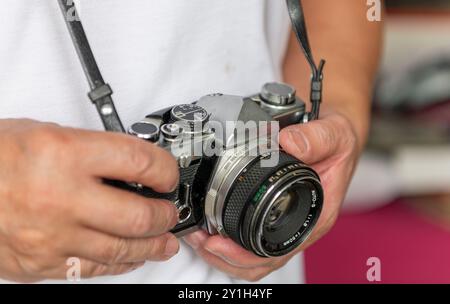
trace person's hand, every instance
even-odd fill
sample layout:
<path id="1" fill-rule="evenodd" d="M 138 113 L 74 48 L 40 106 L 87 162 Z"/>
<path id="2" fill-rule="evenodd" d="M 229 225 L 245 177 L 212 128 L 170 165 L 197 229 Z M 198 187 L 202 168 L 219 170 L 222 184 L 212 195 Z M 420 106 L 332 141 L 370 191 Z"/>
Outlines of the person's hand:
<path id="1" fill-rule="evenodd" d="M 209 236 L 203 231 L 197 232 L 185 238 L 186 242 L 205 260 L 211 265 L 224 272 L 234 277 L 250 281 L 257 281 L 286 264 L 294 255 L 303 250 L 326 233 L 333 225 L 337 217 L 359 155 L 359 147 L 356 133 L 350 121 L 339 113 L 324 109 L 320 120 L 314 121 L 306 124 L 294 125 L 282 130 L 280 137 L 280 144 L 284 150 L 315 169 L 321 178 L 325 193 L 324 207 L 319 221 L 309 239 L 296 250 L 286 256 L 275 258 L 265 258 L 259 257 L 241 247 L 230 239 L 219 236 Z"/>
<path id="2" fill-rule="evenodd" d="M 0 278 L 22 282 L 32 282 L 44 279 L 65 279 L 68 268 L 66 264 L 69 257 L 78 257 L 81 262 L 81 278 L 121 274 L 141 266 L 147 260 L 159 261 L 168 259 L 177 253 L 179 246 L 177 239 L 168 232 L 176 224 L 178 215 L 175 206 L 169 202 L 145 198 L 133 193 L 113 188 L 102 183 L 102 178 L 115 179 L 130 182 L 137 182 L 150 187 L 159 192 L 170 192 L 176 187 L 178 179 L 178 168 L 176 162 L 170 154 L 151 144 L 122 134 L 77 130 L 29 120 L 0 120 Z"/>

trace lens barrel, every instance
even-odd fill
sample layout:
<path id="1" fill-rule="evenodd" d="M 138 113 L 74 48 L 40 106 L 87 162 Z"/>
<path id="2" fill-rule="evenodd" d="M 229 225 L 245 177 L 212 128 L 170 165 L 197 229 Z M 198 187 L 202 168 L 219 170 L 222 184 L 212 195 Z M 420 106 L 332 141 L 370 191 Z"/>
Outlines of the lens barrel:
<path id="1" fill-rule="evenodd" d="M 320 215 L 323 202 L 323 192 L 318 175 L 314 171 L 291 156 L 281 151 L 273 152 L 279 154 L 279 160 L 276 166 L 266 167 L 262 166 L 263 160 L 274 155 L 267 155 L 256 158 L 235 178 L 232 186 L 226 198 L 222 215 L 223 227 L 227 235 L 243 247 L 261 256 L 268 257 L 282 256 L 297 248 L 310 234 Z"/>

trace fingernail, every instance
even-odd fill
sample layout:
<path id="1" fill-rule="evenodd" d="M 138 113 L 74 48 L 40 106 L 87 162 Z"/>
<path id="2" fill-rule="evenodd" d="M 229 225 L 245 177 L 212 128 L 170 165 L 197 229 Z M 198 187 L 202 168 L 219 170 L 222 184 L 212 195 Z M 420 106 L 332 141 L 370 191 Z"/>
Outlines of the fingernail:
<path id="1" fill-rule="evenodd" d="M 178 240 L 174 237 L 170 237 L 166 244 L 165 251 L 164 253 L 166 257 L 171 257 L 178 253 L 179 249 L 179 244 Z"/>
<path id="2" fill-rule="evenodd" d="M 171 191 L 170 189 L 169 193 L 173 192 L 177 189 L 179 184 L 178 181 L 175 183 L 175 186 L 174 184 L 172 188 L 171 186 Z"/>

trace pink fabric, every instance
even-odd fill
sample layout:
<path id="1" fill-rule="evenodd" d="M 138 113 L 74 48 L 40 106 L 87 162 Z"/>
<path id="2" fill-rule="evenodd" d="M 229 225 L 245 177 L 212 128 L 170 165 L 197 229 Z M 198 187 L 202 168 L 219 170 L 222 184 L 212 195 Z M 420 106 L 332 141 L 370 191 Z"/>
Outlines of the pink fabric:
<path id="1" fill-rule="evenodd" d="M 370 266 L 365 266 L 369 257 L 378 257 L 381 262 L 381 283 L 450 283 L 450 231 L 444 229 L 410 209 L 405 203 L 397 202 L 368 213 L 343 215 L 329 234 L 305 252 L 307 283 L 370 283 L 367 279 L 367 272 Z"/>

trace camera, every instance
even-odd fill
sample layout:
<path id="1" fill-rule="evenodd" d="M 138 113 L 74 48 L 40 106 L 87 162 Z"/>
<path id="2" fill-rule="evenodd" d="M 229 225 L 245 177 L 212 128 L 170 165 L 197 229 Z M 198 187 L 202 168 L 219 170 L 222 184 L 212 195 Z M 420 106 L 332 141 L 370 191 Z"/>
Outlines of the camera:
<path id="1" fill-rule="evenodd" d="M 305 103 L 296 96 L 295 89 L 288 85 L 279 83 L 266 83 L 259 94 L 248 97 L 214 94 L 205 96 L 193 103 L 178 105 L 150 114 L 129 128 L 129 134 L 153 143 L 172 153 L 178 162 L 180 174 L 179 186 L 174 192 L 167 194 L 157 193 L 140 185 L 112 182 L 117 186 L 151 198 L 167 199 L 175 204 L 179 212 L 179 221 L 172 232 L 180 236 L 204 227 L 210 234 L 219 234 L 230 238 L 245 248 L 261 256 L 268 257 L 281 256 L 293 250 L 306 239 L 316 223 L 321 211 L 323 200 L 323 192 L 319 177 L 311 168 L 279 149 L 277 138 L 279 128 L 303 122 L 305 114 Z"/>
<path id="2" fill-rule="evenodd" d="M 126 131 L 116 110 L 112 97 L 113 89 L 104 81 L 80 20 L 69 20 L 68 16 L 76 11 L 75 3 L 64 0 L 58 0 L 67 27 L 90 87 L 89 98 L 96 107 L 106 131 L 126 133 L 152 143 L 170 152 L 179 161 L 180 183 L 174 192 L 166 194 L 156 192 L 139 184 L 105 180 L 107 184 L 137 193 L 146 197 L 170 200 L 178 208 L 179 220 L 172 232 L 179 237 L 202 228 L 213 234 L 218 234 L 230 238 L 246 249 L 262 257 L 282 256 L 294 250 L 310 235 L 321 213 L 323 202 L 323 191 L 318 174 L 300 161 L 280 150 L 277 139 L 280 128 L 318 119 L 322 97 L 322 86 L 324 59 L 316 66 L 310 47 L 301 0 L 286 0 L 289 15 L 300 46 L 311 68 L 311 112 L 306 112 L 305 103 L 296 96 L 295 88 L 283 83 L 266 83 L 258 94 L 246 97 L 217 94 L 207 95 L 192 103 L 177 105 L 152 113 L 133 125 Z"/>

